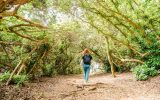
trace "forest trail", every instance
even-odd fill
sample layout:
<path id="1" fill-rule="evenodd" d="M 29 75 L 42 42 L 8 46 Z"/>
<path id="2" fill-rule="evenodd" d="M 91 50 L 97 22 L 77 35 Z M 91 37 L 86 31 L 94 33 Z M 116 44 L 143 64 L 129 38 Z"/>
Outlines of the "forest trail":
<path id="1" fill-rule="evenodd" d="M 22 98 L 23 96 L 23 99 L 19 99 L 21 100 L 25 100 L 24 99 L 24 97 L 29 99 L 25 99 L 26 100 L 160 100 L 160 76 L 155 77 L 150 79 L 146 81 L 137 81 L 131 73 L 119 73 L 116 78 L 114 78 L 109 74 L 105 74 L 91 75 L 90 80 L 89 78 L 89 83 L 85 84 L 84 83 L 83 76 L 81 75 L 60 76 L 55 76 L 51 78 L 43 78 L 37 83 L 38 82 L 33 83 L 29 83 L 19 91 L 22 91 L 18 93 L 24 96 L 17 95 Z M 15 96 L 11 97 L 14 98 L 14 97 Z"/>

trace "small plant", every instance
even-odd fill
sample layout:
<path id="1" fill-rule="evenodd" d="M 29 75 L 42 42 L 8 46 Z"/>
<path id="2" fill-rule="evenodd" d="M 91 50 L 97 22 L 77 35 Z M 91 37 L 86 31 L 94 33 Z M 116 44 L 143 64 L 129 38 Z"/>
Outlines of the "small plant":
<path id="1" fill-rule="evenodd" d="M 0 82 L 4 82 L 9 79 L 10 75 L 10 72 L 5 72 L 2 74 L 0 74 Z"/>
<path id="2" fill-rule="evenodd" d="M 22 85 L 28 81 L 29 79 L 27 75 L 14 75 L 12 79 L 13 83 L 17 84 L 18 85 Z"/>
<path id="3" fill-rule="evenodd" d="M 154 67 L 149 68 L 151 67 L 149 67 L 145 64 L 137 66 L 136 67 L 132 69 L 133 74 L 137 75 L 136 76 L 136 79 L 139 80 L 146 80 L 150 77 L 148 76 L 155 76 L 159 73 L 158 72 Z"/>

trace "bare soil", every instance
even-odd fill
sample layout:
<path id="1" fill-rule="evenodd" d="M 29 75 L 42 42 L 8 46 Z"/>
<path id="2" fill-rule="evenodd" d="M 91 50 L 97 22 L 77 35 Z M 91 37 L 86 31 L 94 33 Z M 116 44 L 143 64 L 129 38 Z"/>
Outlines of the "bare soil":
<path id="1" fill-rule="evenodd" d="M 25 87 L 18 88 L 15 86 L 7 86 L 7 87 L 3 85 L 0 86 L 0 100 L 160 100 L 160 76 L 154 77 L 146 81 L 136 81 L 135 77 L 130 73 L 118 73 L 116 78 L 114 78 L 109 74 L 105 74 L 91 75 L 88 83 L 84 83 L 83 76 L 84 75 L 75 75 L 59 76 L 55 76 L 51 78 L 43 78 L 39 81 L 41 82 L 29 83 L 24 86 Z"/>

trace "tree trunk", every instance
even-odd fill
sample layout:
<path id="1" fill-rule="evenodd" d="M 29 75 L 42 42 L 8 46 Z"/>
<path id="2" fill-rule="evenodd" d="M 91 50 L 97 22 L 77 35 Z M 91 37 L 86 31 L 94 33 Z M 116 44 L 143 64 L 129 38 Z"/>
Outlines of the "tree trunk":
<path id="1" fill-rule="evenodd" d="M 109 42 L 107 37 L 106 36 L 107 48 L 107 55 L 109 63 L 111 67 L 111 70 L 113 77 L 116 77 L 114 69 L 114 67 L 110 53 L 109 46 Z"/>
<path id="2" fill-rule="evenodd" d="M 22 63 L 24 61 L 21 60 L 17 65 L 11 74 L 9 78 L 6 83 L 7 86 L 10 82 L 13 76 L 19 67 Z"/>

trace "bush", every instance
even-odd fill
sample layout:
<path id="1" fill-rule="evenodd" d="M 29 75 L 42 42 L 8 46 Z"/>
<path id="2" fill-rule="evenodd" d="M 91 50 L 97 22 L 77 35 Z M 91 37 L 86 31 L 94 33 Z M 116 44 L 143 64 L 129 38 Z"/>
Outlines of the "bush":
<path id="1" fill-rule="evenodd" d="M 19 85 L 22 85 L 29 80 L 29 77 L 26 75 L 14 75 L 12 78 L 11 83 Z M 0 75 L 0 82 L 6 82 L 9 78 L 11 74 L 10 72 L 6 72 Z"/>
<path id="2" fill-rule="evenodd" d="M 52 76 L 53 75 L 55 70 L 52 64 L 49 64 L 44 67 L 43 68 L 43 76 Z"/>
<path id="3" fill-rule="evenodd" d="M 22 85 L 28 81 L 29 79 L 27 75 L 14 75 L 12 79 L 13 83 L 18 85 Z"/>
<path id="4" fill-rule="evenodd" d="M 158 72 L 153 66 L 151 69 L 150 67 L 150 71 L 149 75 L 151 76 L 155 76 L 159 73 Z"/>
<path id="5" fill-rule="evenodd" d="M 82 66 L 77 65 L 76 67 L 76 65 L 74 66 L 67 67 L 66 72 L 66 74 L 81 74 L 82 72 Z"/>
<path id="6" fill-rule="evenodd" d="M 137 75 L 136 76 L 136 79 L 139 80 L 146 80 L 150 77 L 148 76 L 155 76 L 159 73 L 158 72 L 154 67 L 149 68 L 151 67 L 149 67 L 145 64 L 137 66 L 136 67 L 132 69 L 133 74 Z"/>

